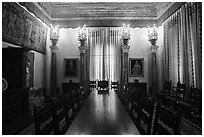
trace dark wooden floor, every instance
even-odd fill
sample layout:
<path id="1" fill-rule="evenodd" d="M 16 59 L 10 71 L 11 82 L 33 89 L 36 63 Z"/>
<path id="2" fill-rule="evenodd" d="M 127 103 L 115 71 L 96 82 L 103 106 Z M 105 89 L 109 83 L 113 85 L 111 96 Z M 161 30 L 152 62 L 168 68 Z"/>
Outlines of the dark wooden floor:
<path id="1" fill-rule="evenodd" d="M 83 104 L 82 108 L 78 114 L 70 127 L 66 133 L 66 134 L 77 135 L 136 135 L 140 134 L 128 114 L 123 107 L 122 104 L 114 91 L 110 90 L 109 94 L 101 93 L 99 94 L 97 90 L 93 90 L 87 100 Z"/>

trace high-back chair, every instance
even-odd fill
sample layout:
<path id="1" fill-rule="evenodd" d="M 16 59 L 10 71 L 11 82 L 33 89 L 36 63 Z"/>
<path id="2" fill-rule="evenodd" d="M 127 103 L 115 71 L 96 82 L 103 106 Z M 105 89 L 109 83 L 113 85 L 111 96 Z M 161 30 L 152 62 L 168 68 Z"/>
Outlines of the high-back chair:
<path id="1" fill-rule="evenodd" d="M 154 99 L 150 97 L 146 97 L 142 98 L 141 108 L 139 114 L 138 129 L 142 134 L 145 134 L 149 135 L 151 130 L 152 122 L 153 115 L 154 105 Z"/>
<path id="2" fill-rule="evenodd" d="M 54 134 L 54 125 L 52 111 L 52 107 L 51 103 L 47 103 L 42 106 L 38 107 L 36 107 L 34 109 L 34 117 L 35 129 L 35 133 L 38 135 L 45 135 Z"/>
<path id="3" fill-rule="evenodd" d="M 170 81 L 165 81 L 164 86 L 164 87 L 163 91 L 157 93 L 157 98 L 161 105 L 166 106 L 167 106 L 166 97 L 170 95 L 171 91 L 171 84 L 172 80 Z"/>
<path id="4" fill-rule="evenodd" d="M 118 81 L 114 82 L 111 82 L 111 89 L 117 90 L 118 88 Z"/>
<path id="5" fill-rule="evenodd" d="M 201 118 L 202 112 L 202 93 L 201 89 L 191 87 L 190 94 L 190 99 L 187 101 L 180 101 L 178 102 L 179 110 L 184 116 L 186 116 L 194 118 Z"/>
<path id="6" fill-rule="evenodd" d="M 175 111 L 169 109 L 163 106 L 160 105 L 160 103 L 157 107 L 155 119 L 153 134 L 164 135 L 177 135 L 181 133 L 179 133 L 180 129 L 180 124 L 181 118 L 179 114 Z"/>
<path id="7" fill-rule="evenodd" d="M 177 110 L 177 109 L 178 105 L 177 107 L 179 101 L 184 101 L 184 99 L 186 91 L 186 84 L 182 84 L 179 82 L 177 82 L 176 92 L 175 95 L 171 96 L 169 96 L 166 98 L 168 105 L 168 107 L 172 109 Z"/>
<path id="8" fill-rule="evenodd" d="M 52 102 L 53 112 L 54 128 L 54 134 L 58 135 L 62 135 L 65 134 L 68 129 L 69 125 L 68 121 L 67 123 L 66 121 L 67 117 L 66 113 L 67 114 L 64 108 L 64 103 L 62 98 L 56 98 L 58 99 L 53 99 Z"/>

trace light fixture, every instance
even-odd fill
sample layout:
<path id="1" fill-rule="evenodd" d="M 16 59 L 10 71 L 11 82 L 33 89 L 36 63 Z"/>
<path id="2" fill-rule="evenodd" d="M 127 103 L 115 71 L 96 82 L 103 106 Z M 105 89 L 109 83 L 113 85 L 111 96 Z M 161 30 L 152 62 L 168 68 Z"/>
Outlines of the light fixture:
<path id="1" fill-rule="evenodd" d="M 151 27 L 148 27 L 148 35 L 149 41 L 155 41 L 155 43 L 158 38 L 157 28 L 155 24 L 154 23 L 153 27 L 149 28 Z"/>
<path id="2" fill-rule="evenodd" d="M 79 28 L 78 35 L 78 39 L 79 41 L 84 40 L 86 40 L 86 36 L 87 38 L 86 33 L 86 25 L 85 25 L 81 28 L 80 26 Z"/>
<path id="3" fill-rule="evenodd" d="M 128 25 L 124 24 L 123 25 L 121 29 L 121 38 L 124 39 L 130 39 L 130 29 L 128 28 L 130 28 L 128 23 Z"/>
<path id="4" fill-rule="evenodd" d="M 51 23 L 50 36 L 50 40 L 52 41 L 56 41 L 56 43 L 59 39 L 59 25 L 58 25 L 54 27 L 53 27 Z"/>

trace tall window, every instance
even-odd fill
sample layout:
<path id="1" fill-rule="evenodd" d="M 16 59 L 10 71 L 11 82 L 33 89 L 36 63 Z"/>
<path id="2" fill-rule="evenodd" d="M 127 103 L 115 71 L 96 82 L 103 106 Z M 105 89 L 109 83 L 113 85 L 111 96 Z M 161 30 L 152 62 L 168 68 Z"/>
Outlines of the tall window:
<path id="1" fill-rule="evenodd" d="M 120 28 L 118 27 L 90 27 L 92 28 L 88 28 L 88 46 L 89 66 L 89 70 L 90 80 L 102 80 L 119 81 L 120 71 L 120 60 L 121 52 L 120 33 Z"/>

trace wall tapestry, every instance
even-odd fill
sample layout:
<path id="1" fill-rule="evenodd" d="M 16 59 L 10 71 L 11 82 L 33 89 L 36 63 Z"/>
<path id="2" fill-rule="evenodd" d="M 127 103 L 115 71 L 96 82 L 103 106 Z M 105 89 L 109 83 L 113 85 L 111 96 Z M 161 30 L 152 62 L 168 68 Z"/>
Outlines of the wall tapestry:
<path id="1" fill-rule="evenodd" d="M 18 45 L 31 50 L 34 50 L 41 53 L 46 54 L 46 45 L 47 31 L 47 27 L 45 26 L 26 11 L 16 3 L 12 2 L 3 2 L 2 5 L 2 40 L 10 43 Z"/>

